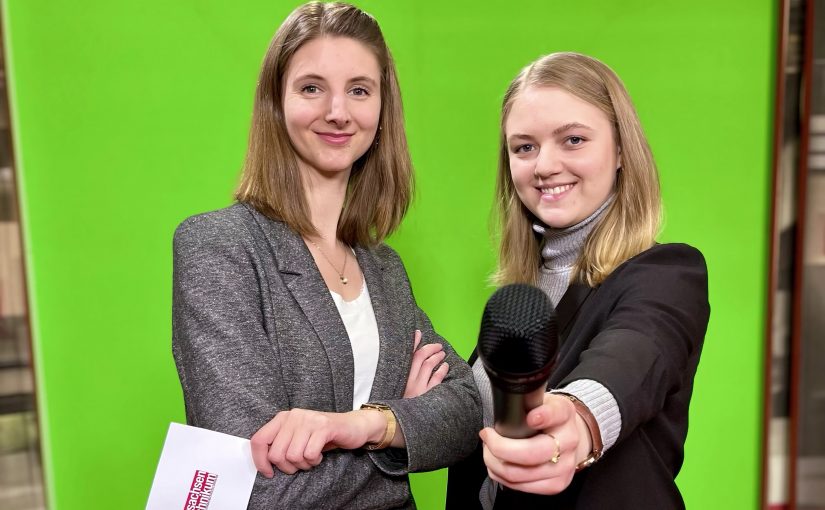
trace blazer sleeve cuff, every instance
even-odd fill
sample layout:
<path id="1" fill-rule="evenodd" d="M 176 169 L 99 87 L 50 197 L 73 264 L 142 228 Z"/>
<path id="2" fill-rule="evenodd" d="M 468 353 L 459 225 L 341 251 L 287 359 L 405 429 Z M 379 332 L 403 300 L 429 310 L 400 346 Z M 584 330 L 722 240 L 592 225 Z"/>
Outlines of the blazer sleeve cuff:
<path id="1" fill-rule="evenodd" d="M 407 452 L 405 448 L 388 448 L 383 450 L 378 450 L 368 451 L 368 454 L 376 466 L 384 473 L 391 476 L 399 476 L 408 474 L 410 472 L 409 459 Z"/>

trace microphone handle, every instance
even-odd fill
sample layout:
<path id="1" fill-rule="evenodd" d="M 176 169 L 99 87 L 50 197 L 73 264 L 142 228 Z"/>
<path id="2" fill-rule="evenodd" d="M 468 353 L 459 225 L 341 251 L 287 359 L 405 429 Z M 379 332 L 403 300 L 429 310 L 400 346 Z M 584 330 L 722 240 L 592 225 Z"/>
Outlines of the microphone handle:
<path id="1" fill-rule="evenodd" d="M 492 388 L 494 408 L 494 429 L 502 436 L 515 439 L 530 438 L 539 432 L 526 425 L 526 416 L 529 411 L 542 404 L 546 390 L 545 385 L 541 385 L 536 389 L 524 394 L 507 392 L 491 383 Z"/>

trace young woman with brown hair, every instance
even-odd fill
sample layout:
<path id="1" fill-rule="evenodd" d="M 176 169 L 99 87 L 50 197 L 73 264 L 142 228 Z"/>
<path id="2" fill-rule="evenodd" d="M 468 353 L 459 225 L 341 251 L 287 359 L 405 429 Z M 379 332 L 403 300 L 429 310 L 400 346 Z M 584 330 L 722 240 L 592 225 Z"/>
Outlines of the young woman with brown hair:
<path id="1" fill-rule="evenodd" d="M 381 241 L 397 227 L 406 212 L 412 192 L 412 169 L 404 131 L 401 99 L 392 58 L 374 18 L 346 3 L 310 3 L 296 9 L 278 30 L 265 57 L 256 94 L 248 154 L 235 206 L 184 220 L 175 235 L 173 346 L 190 424 L 251 439 L 254 460 L 259 472 L 248 508 L 414 508 L 407 473 L 444 467 L 471 452 L 480 423 L 480 407 L 470 368 L 433 329 L 425 314 L 417 306 L 399 256 Z"/>

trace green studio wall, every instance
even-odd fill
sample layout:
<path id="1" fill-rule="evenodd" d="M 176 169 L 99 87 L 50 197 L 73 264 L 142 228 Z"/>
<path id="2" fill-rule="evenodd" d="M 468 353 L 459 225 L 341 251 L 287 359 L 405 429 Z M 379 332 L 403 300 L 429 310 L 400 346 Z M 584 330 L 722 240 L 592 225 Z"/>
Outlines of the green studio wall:
<path id="1" fill-rule="evenodd" d="M 44 456 L 50 509 L 143 508 L 168 422 L 184 420 L 183 404 L 170 351 L 171 235 L 185 216 L 227 205 L 242 162 L 259 64 L 275 28 L 298 2 L 254 0 L 217 1 L 4 0 L 2 7 L 20 192 L 22 202 Z M 583 51 L 604 60 L 623 77 L 637 105 L 660 167 L 667 219 L 661 240 L 688 242 L 702 249 L 709 263 L 712 317 L 696 382 L 685 466 L 678 480 L 689 508 L 756 509 L 758 499 L 764 310 L 776 5 L 766 0 L 651 2 L 644 0 L 571 2 L 358 1 L 379 19 L 398 64 L 418 185 L 417 201 L 392 243 L 406 262 L 418 300 L 440 331 L 466 356 L 473 348 L 482 306 L 493 289 L 485 284 L 495 260 L 488 227 L 496 162 L 499 104 L 506 85 L 522 66 L 542 54 L 563 50 Z M 442 507 L 445 473 L 414 475 L 413 488 L 421 509 Z"/>

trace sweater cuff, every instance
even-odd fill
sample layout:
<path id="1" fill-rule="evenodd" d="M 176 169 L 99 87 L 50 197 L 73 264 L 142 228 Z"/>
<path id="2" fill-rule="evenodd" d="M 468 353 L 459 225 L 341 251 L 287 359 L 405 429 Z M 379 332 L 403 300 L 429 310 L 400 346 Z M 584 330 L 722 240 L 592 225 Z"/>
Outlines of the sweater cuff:
<path id="1" fill-rule="evenodd" d="M 617 401 L 607 388 L 597 381 L 586 379 L 579 379 L 563 387 L 552 390 L 551 393 L 563 393 L 572 395 L 582 402 L 590 410 L 597 422 L 603 444 L 603 452 L 609 450 L 616 442 L 621 431 L 622 420 Z"/>

